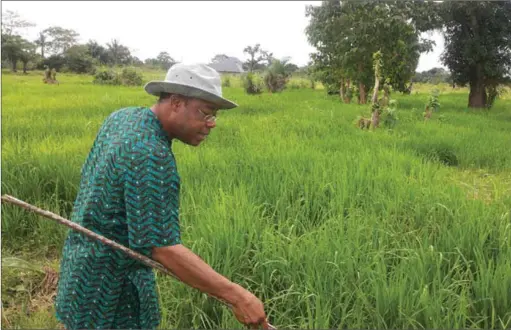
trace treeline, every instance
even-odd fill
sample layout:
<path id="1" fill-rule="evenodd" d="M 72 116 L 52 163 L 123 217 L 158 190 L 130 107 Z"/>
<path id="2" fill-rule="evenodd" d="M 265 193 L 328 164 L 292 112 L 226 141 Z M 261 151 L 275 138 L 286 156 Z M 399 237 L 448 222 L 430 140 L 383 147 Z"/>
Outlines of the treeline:
<path id="1" fill-rule="evenodd" d="M 80 36 L 78 32 L 58 26 L 51 26 L 40 31 L 36 40 L 27 40 L 20 35 L 20 30 L 35 26 L 35 24 L 24 20 L 16 13 L 8 10 L 3 14 L 1 35 L 2 57 L 2 67 L 10 67 L 13 72 L 22 69 L 24 73 L 31 69 L 42 69 L 46 66 L 54 68 L 58 71 L 66 71 L 78 73 L 94 73 L 97 66 L 144 66 L 167 69 L 176 61 L 166 52 L 161 52 L 154 58 L 149 58 L 144 61 L 132 55 L 131 50 L 119 41 L 115 39 L 103 45 L 94 40 L 90 40 L 83 45 L 78 42 Z"/>
<path id="2" fill-rule="evenodd" d="M 420 72 L 418 72 L 413 76 L 411 80 L 412 82 L 423 83 L 435 84 L 444 83 L 453 84 L 453 78 L 451 74 L 446 70 L 442 68 L 432 68 L 432 69 Z"/>
<path id="3" fill-rule="evenodd" d="M 426 79 L 427 74 L 415 74 L 420 55 L 432 51 L 433 41 L 421 37 L 423 32 L 435 30 L 442 31 L 445 42 L 445 50 L 440 59 L 450 72 L 450 82 L 458 86 L 470 86 L 468 106 L 476 108 L 491 107 L 498 94 L 499 86 L 510 83 L 511 52 L 511 1 L 487 1 L 469 2 L 447 1 L 382 1 L 376 0 L 338 1 L 328 0 L 317 6 L 307 6 L 306 16 L 311 19 L 306 31 L 308 41 L 318 50 L 311 57 L 311 73 L 326 86 L 330 92 L 337 91 L 342 100 L 349 101 L 353 94 L 361 105 L 375 99 L 379 90 L 410 93 L 413 79 Z M 381 63 L 379 72 L 375 71 L 375 55 Z"/>

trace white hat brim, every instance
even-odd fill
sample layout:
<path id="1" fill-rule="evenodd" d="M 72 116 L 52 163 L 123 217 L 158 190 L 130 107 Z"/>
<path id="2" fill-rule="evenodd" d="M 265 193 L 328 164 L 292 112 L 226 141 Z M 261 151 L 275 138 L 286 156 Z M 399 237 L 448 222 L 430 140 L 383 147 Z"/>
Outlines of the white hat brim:
<path id="1" fill-rule="evenodd" d="M 191 86 L 180 84 L 173 83 L 162 81 L 151 81 L 145 85 L 144 89 L 148 93 L 155 96 L 160 96 L 161 93 L 168 93 L 177 94 L 181 95 L 201 99 L 210 102 L 216 106 L 220 109 L 230 109 L 234 108 L 238 106 L 237 104 L 224 98 L 211 93 L 201 89 Z"/>

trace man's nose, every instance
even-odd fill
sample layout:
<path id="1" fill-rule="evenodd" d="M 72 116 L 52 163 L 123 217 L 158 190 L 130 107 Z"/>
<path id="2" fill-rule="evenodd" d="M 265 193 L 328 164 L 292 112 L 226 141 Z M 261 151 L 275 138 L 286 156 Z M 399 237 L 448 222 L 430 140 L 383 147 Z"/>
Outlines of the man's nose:
<path id="1" fill-rule="evenodd" d="M 216 127 L 216 122 L 208 122 L 206 123 L 207 127 L 211 129 Z"/>

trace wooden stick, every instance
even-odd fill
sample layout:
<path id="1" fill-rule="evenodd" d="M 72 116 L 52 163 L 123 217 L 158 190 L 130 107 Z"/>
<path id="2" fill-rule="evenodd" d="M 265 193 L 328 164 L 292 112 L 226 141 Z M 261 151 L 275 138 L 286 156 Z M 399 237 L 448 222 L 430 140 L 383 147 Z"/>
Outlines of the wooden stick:
<path id="1" fill-rule="evenodd" d="M 8 195 L 2 195 L 1 200 L 21 207 L 38 214 L 44 216 L 90 237 L 98 240 L 105 244 L 122 251 L 129 255 L 131 257 L 143 263 L 148 266 L 159 270 L 168 275 L 175 276 L 162 265 L 159 263 L 124 246 L 98 234 L 80 225 L 51 212 L 44 210 Z"/>
<path id="2" fill-rule="evenodd" d="M 165 274 L 170 275 L 178 280 L 180 279 L 161 264 L 124 246 L 94 232 L 80 225 L 49 211 L 41 209 L 9 195 L 4 195 L 0 198 L 3 202 L 7 202 L 21 207 L 30 211 L 48 218 L 86 235 L 114 248 L 122 251 L 132 258 L 141 262 L 148 266 L 159 270 Z M 216 297 L 212 296 L 212 297 L 226 306 L 232 309 L 232 305 Z M 269 329 L 277 329 L 274 327 L 268 323 Z"/>

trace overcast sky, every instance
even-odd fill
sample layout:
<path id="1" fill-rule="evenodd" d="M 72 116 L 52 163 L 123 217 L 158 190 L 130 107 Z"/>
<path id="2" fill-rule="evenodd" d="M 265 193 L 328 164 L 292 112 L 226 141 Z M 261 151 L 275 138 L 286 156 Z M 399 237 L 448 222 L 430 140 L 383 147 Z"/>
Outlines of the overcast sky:
<path id="1" fill-rule="evenodd" d="M 237 57 L 243 61 L 248 57 L 243 52 L 245 46 L 260 43 L 262 48 L 271 52 L 278 58 L 289 56 L 292 62 L 300 66 L 306 65 L 314 48 L 308 44 L 304 30 L 309 22 L 305 15 L 305 6 L 310 4 L 319 5 L 321 1 L 202 1 L 122 1 L 2 1 L 2 12 L 9 10 L 16 11 L 23 19 L 33 22 L 37 26 L 26 29 L 24 36 L 32 40 L 36 39 L 38 32 L 50 26 L 59 26 L 77 31 L 80 35 L 80 42 L 87 42 L 90 38 L 104 45 L 114 39 L 118 39 L 120 43 L 129 47 L 133 54 L 143 60 L 150 57 L 156 57 L 159 52 L 166 51 L 178 62 L 208 62 L 216 54 L 224 54 Z M 437 45 L 432 52 L 421 56 L 417 70 L 421 71 L 440 66 L 439 56 L 443 50 L 442 36 L 434 34 Z"/>

